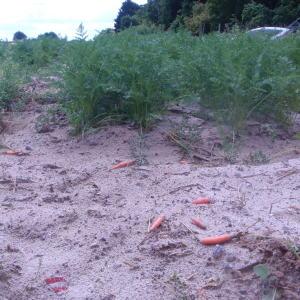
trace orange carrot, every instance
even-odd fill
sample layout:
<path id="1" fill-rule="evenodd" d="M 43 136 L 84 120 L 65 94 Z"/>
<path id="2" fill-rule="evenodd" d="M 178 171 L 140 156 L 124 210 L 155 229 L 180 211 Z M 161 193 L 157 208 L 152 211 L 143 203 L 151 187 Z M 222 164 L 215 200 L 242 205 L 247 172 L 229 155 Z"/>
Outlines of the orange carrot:
<path id="1" fill-rule="evenodd" d="M 8 155 L 17 156 L 22 156 L 27 154 L 21 151 L 13 150 L 5 150 L 7 151 L 1 153 L 4 155 Z"/>
<path id="2" fill-rule="evenodd" d="M 198 198 L 194 200 L 193 199 L 192 204 L 211 204 L 211 200 L 208 198 Z"/>
<path id="3" fill-rule="evenodd" d="M 206 229 L 206 227 L 201 220 L 193 218 L 191 222 L 192 224 L 202 229 Z"/>
<path id="4" fill-rule="evenodd" d="M 200 242 L 204 245 L 213 245 L 225 243 L 231 240 L 233 236 L 228 234 L 223 234 L 223 235 L 208 237 L 201 239 Z"/>
<path id="5" fill-rule="evenodd" d="M 119 168 L 123 168 L 131 166 L 135 163 L 135 160 L 130 160 L 128 161 L 124 161 L 117 164 L 112 167 L 112 170 L 119 169 Z"/>
<path id="6" fill-rule="evenodd" d="M 158 228 L 162 223 L 165 219 L 165 216 L 164 215 L 160 215 L 152 224 L 149 229 L 149 232 L 154 230 Z"/>

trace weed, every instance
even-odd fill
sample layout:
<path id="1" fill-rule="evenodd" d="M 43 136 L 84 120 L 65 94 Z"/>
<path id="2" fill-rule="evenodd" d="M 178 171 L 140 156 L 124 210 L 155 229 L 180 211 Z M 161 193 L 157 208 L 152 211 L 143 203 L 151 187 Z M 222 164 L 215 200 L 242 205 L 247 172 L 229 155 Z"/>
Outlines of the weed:
<path id="1" fill-rule="evenodd" d="M 287 243 L 287 247 L 291 253 L 293 253 L 297 259 L 300 259 L 300 244 L 297 244 L 293 241 L 288 241 Z"/>
<path id="2" fill-rule="evenodd" d="M 37 117 L 35 124 L 35 128 L 38 133 L 43 133 L 50 132 L 54 130 L 54 126 L 59 124 L 62 125 L 64 124 L 64 116 L 60 109 L 58 108 L 49 108 L 46 112 Z"/>
<path id="3" fill-rule="evenodd" d="M 253 270 L 256 275 L 261 279 L 262 295 L 262 300 L 273 300 L 278 299 L 277 296 L 278 292 L 276 288 L 273 287 L 273 282 L 274 278 L 272 278 L 270 271 L 268 266 L 264 264 L 259 264 L 255 266 L 254 266 Z"/>
<path id="4" fill-rule="evenodd" d="M 192 160 L 193 158 L 193 154 L 198 151 L 197 150 L 197 146 L 200 142 L 201 140 L 201 136 L 200 132 L 201 130 L 198 126 L 190 124 L 188 120 L 188 117 L 184 117 L 180 123 L 173 123 L 172 126 L 172 130 L 168 133 L 168 137 L 170 141 L 180 147 L 184 154 L 189 156 Z"/>
<path id="5" fill-rule="evenodd" d="M 269 162 L 269 159 L 266 154 L 265 154 L 260 150 L 253 153 L 250 153 L 249 158 L 250 163 L 257 165 L 261 164 L 265 164 Z"/>
<path id="6" fill-rule="evenodd" d="M 232 164 L 236 163 L 239 155 L 238 152 L 238 147 L 235 143 L 231 141 L 227 138 L 225 138 L 223 144 L 223 149 L 225 156 L 225 160 Z"/>
<path id="7" fill-rule="evenodd" d="M 145 142 L 145 136 L 143 133 L 143 132 L 141 128 L 139 135 L 135 138 L 133 138 L 130 142 L 130 147 L 132 155 L 139 166 L 140 165 L 144 165 L 148 164 L 148 162 L 146 157 L 145 150 L 147 146 Z"/>
<path id="8" fill-rule="evenodd" d="M 262 124 L 260 128 L 260 133 L 267 136 L 271 137 L 272 141 L 274 142 L 277 136 L 277 134 L 274 128 L 274 126 L 272 126 L 272 124 L 265 123 L 267 124 Z"/>
<path id="9" fill-rule="evenodd" d="M 175 273 L 174 273 L 170 278 L 168 282 L 170 283 L 174 291 L 174 295 L 175 299 L 182 300 L 188 300 L 192 298 L 188 295 L 187 287 L 188 288 L 187 284 L 181 280 L 179 276 Z"/>

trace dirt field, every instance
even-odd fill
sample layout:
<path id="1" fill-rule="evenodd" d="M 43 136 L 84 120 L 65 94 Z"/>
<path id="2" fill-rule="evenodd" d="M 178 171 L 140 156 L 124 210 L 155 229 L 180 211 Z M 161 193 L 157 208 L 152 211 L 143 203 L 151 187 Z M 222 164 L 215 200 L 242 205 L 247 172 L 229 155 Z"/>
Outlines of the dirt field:
<path id="1" fill-rule="evenodd" d="M 210 124 L 194 117 L 185 119 L 193 125 L 201 123 L 202 145 L 199 149 L 201 155 L 184 156 L 181 150 L 167 133 L 170 128 L 167 120 L 178 121 L 182 112 L 174 111 L 168 115 L 140 140 L 137 130 L 128 125 L 110 126 L 82 138 L 70 136 L 64 117 L 57 115 L 54 121 L 41 130 L 38 123 L 48 106 L 31 102 L 24 112 L 5 116 L 7 128 L 2 135 L 1 144 L 27 154 L 21 156 L 5 155 L 6 148 L 1 148 L 0 165 L 0 299 L 20 300 L 25 299 L 246 299 L 262 299 L 262 293 L 268 289 L 277 292 L 273 299 L 300 299 L 299 281 L 300 277 L 299 248 L 300 222 L 300 141 L 280 134 L 275 139 L 260 132 L 244 137 L 236 164 L 229 164 L 228 157 L 217 149 L 220 138 Z M 202 237 L 226 233 L 236 234 L 242 231 L 246 233 L 221 246 L 203 246 L 199 241 Z M 263 282 L 253 271 L 253 266 L 265 263 L 272 274 Z M 126 159 L 135 159 L 139 162 L 148 163 L 117 170 L 111 170 L 112 165 Z M 166 215 L 166 220 L 158 230 L 148 233 L 149 222 L 162 213 Z M 212 205 L 191 205 L 192 200 L 203 196 L 213 199 Z M 201 230 L 190 224 L 193 217 L 202 218 L 208 230 Z M 257 157 L 251 156 L 251 163 L 246 163 L 250 151 L 263 150 Z"/>

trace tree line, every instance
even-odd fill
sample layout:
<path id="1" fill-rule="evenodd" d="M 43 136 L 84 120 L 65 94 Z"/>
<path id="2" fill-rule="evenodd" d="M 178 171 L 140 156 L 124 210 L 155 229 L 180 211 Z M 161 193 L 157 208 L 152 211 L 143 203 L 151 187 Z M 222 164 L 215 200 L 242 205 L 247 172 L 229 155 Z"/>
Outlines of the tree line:
<path id="1" fill-rule="evenodd" d="M 195 34 L 204 33 L 217 30 L 224 31 L 233 26 L 238 26 L 242 28 L 252 28 L 260 26 L 286 26 L 296 19 L 300 17 L 300 0 L 202 0 L 148 0 L 145 5 L 139 5 L 130 0 L 127 0 L 123 2 L 115 21 L 115 29 L 117 32 L 132 26 L 141 25 L 154 25 L 162 27 L 164 30 L 173 29 L 186 28 Z"/>

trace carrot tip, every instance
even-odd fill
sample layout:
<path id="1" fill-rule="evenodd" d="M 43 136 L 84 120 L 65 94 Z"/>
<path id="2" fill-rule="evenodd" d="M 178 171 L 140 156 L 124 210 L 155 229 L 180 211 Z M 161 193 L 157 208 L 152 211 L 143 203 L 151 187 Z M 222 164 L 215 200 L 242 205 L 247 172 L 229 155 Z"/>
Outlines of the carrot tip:
<path id="1" fill-rule="evenodd" d="M 165 220 L 165 216 L 164 215 L 160 215 L 152 224 L 149 229 L 149 232 L 154 230 L 158 228 L 163 222 Z"/>
<path id="2" fill-rule="evenodd" d="M 192 204 L 200 205 L 203 204 L 210 204 L 213 202 L 208 198 L 198 198 L 194 200 L 193 199 Z"/>
<path id="3" fill-rule="evenodd" d="M 131 166 L 135 163 L 135 160 L 132 160 L 128 161 L 124 161 L 112 166 L 112 170 L 123 168 Z"/>
<path id="4" fill-rule="evenodd" d="M 204 229 L 208 229 L 207 228 L 203 223 L 201 220 L 193 218 L 191 221 L 192 224 L 200 228 L 206 230 Z"/>

